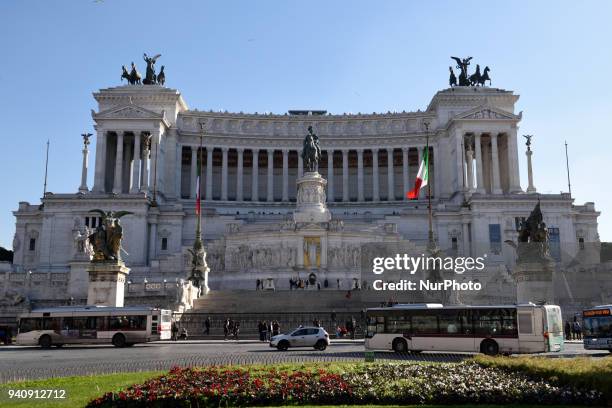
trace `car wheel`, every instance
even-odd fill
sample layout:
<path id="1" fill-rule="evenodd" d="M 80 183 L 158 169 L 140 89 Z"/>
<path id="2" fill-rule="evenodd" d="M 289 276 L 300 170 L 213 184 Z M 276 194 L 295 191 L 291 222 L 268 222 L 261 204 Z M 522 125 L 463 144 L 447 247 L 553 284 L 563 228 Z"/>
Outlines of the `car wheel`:
<path id="1" fill-rule="evenodd" d="M 481 344 L 481 352 L 487 355 L 492 356 L 499 354 L 499 347 L 496 341 L 488 339 L 484 340 Z"/>
<path id="2" fill-rule="evenodd" d="M 40 337 L 39 341 L 39 345 L 44 349 L 49 349 L 52 345 L 52 340 L 50 336 L 48 335 L 44 335 Z"/>
<path id="3" fill-rule="evenodd" d="M 116 347 L 121 348 L 126 346 L 126 339 L 124 335 L 119 333 L 117 334 L 115 334 L 112 339 L 112 344 Z"/>
<path id="4" fill-rule="evenodd" d="M 323 340 L 318 340 L 314 347 L 317 350 L 323 351 L 326 349 L 327 345 L 325 341 Z"/>
<path id="5" fill-rule="evenodd" d="M 283 340 L 279 342 L 277 346 L 277 349 L 281 351 L 285 351 L 288 350 L 289 346 L 289 342 L 285 340 Z"/>
<path id="6" fill-rule="evenodd" d="M 398 339 L 400 338 L 393 340 L 392 346 L 393 350 L 398 353 L 404 353 L 408 351 L 408 349 L 407 342 L 403 339 Z"/>

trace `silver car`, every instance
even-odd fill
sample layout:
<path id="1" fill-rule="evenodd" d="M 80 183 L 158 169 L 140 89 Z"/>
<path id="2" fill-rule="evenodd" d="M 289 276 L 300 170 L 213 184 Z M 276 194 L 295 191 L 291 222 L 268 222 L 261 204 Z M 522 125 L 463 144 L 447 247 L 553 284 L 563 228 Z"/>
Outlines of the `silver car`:
<path id="1" fill-rule="evenodd" d="M 330 343 L 329 335 L 322 327 L 300 327 L 287 334 L 282 334 L 272 337 L 270 341 L 270 347 L 275 347 L 279 350 L 284 351 L 291 347 L 313 347 L 317 350 L 325 350 Z"/>

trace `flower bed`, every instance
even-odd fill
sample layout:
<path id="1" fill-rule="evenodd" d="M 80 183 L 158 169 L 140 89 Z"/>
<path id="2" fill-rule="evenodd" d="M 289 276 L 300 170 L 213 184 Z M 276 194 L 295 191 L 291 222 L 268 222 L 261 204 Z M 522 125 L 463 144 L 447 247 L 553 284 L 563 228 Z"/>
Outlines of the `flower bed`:
<path id="1" fill-rule="evenodd" d="M 279 370 L 275 368 L 253 368 L 249 369 L 226 367 L 192 368 L 174 368 L 167 374 L 130 387 L 123 391 L 107 394 L 90 402 L 88 407 L 186 407 L 260 405 L 345 404 L 460 404 L 574 404 L 585 405 L 604 404 L 601 392 L 591 390 L 582 390 L 556 384 L 553 380 L 531 379 L 523 374 L 482 366 L 473 362 L 457 364 L 422 365 L 418 364 L 380 364 L 352 366 L 342 372 L 336 373 L 321 369 Z"/>

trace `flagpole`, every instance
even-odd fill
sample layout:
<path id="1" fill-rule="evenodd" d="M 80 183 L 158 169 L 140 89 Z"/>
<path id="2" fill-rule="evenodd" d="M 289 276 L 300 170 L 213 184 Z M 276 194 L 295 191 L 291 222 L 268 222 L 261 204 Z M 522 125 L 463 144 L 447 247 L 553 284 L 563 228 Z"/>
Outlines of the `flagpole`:
<path id="1" fill-rule="evenodd" d="M 49 154 L 49 148 L 50 142 L 49 140 L 47 141 L 46 152 L 45 172 L 44 179 L 43 197 L 43 201 L 46 195 L 47 187 L 48 164 Z"/>
<path id="2" fill-rule="evenodd" d="M 429 134 L 428 130 L 429 124 L 428 122 L 423 122 L 426 129 L 426 150 L 427 164 L 426 162 L 427 170 L 427 184 L 428 206 L 428 239 L 429 245 L 432 249 L 435 245 L 434 244 L 433 232 L 432 219 L 431 190 L 430 170 L 429 161 Z"/>
<path id="3" fill-rule="evenodd" d="M 566 161 L 567 177 L 568 183 L 568 187 L 570 198 L 572 197 L 571 189 L 570 174 L 569 166 L 568 153 L 568 145 L 566 140 L 565 142 L 565 147 Z"/>

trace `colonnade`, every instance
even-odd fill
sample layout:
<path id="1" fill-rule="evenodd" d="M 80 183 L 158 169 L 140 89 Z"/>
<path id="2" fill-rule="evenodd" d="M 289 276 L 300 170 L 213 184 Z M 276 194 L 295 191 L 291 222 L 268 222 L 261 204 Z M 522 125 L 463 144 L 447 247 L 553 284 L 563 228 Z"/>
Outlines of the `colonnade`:
<path id="1" fill-rule="evenodd" d="M 202 177 L 205 181 L 202 192 L 204 200 L 268 202 L 280 201 L 286 202 L 295 200 L 294 181 L 304 173 L 303 164 L 299 150 L 285 149 L 231 148 L 225 147 L 207 146 L 199 153 L 199 146 L 183 145 L 178 149 L 182 152 L 179 171 L 181 175 L 181 197 L 194 199 L 196 195 L 197 168 L 201 156 L 201 165 Z M 412 188 L 425 146 L 416 147 L 355 149 L 325 149 L 319 164 L 319 172 L 327 179 L 328 185 L 327 197 L 330 202 L 398 201 L 406 199 L 406 192 Z M 430 159 L 430 174 L 435 175 L 434 160 Z M 430 157 L 435 155 L 435 149 L 430 146 Z M 424 191 L 420 198 L 426 198 Z M 233 176 L 230 182 L 230 170 Z M 266 186 L 261 190 L 262 182 Z"/>

